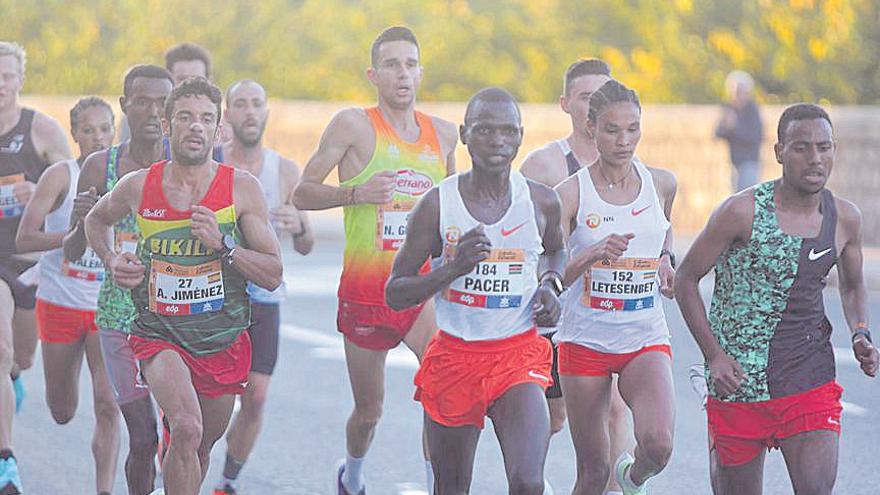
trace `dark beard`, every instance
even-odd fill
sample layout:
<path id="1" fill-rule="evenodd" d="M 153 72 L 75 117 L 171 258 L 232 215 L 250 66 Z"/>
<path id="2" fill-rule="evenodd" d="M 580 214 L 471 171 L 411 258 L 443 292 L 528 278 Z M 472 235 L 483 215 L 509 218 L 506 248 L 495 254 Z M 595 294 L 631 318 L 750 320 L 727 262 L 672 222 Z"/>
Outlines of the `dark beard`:
<path id="1" fill-rule="evenodd" d="M 248 148 L 252 148 L 258 146 L 261 142 L 266 126 L 266 122 L 263 122 L 258 133 L 255 138 L 245 136 L 240 127 L 232 126 L 234 135 L 236 139 L 240 141 L 244 146 Z"/>
<path id="2" fill-rule="evenodd" d="M 173 143 L 173 149 L 174 153 L 172 158 L 177 163 L 183 166 L 196 166 L 205 163 L 210 158 L 213 151 L 212 147 L 207 146 L 204 152 L 197 156 L 188 156 L 183 149 L 182 143 Z"/>

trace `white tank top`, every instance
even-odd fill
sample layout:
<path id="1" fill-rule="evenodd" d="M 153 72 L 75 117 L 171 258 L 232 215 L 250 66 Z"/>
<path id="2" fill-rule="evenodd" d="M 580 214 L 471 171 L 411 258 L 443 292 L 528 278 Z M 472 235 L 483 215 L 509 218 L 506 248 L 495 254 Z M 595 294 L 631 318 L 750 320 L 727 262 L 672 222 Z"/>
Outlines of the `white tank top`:
<path id="1" fill-rule="evenodd" d="M 579 203 L 576 227 L 569 240 L 570 257 L 574 258 L 584 249 L 613 233 L 620 234 L 631 233 L 635 235 L 623 257 L 614 263 L 598 262 L 571 286 L 563 304 L 563 324 L 556 336 L 557 342 L 572 342 L 605 353 L 624 353 L 633 352 L 647 346 L 669 343 L 669 334 L 660 297 L 657 273 L 659 258 L 670 223 L 666 218 L 649 170 L 637 159 L 633 159 L 635 169 L 641 180 L 641 189 L 636 199 L 628 205 L 613 205 L 602 200 L 595 188 L 588 168 L 581 169 L 577 174 L 579 186 Z"/>
<path id="2" fill-rule="evenodd" d="M 75 262 L 65 261 L 62 248 L 54 249 L 43 254 L 39 262 L 40 276 L 36 297 L 53 304 L 74 309 L 96 311 L 98 292 L 105 274 L 101 260 L 91 248 L 87 247 L 82 257 Z M 59 208 L 47 215 L 44 221 L 45 232 L 65 232 L 69 230 L 71 213 L 75 196 L 79 173 L 79 165 L 73 158 L 64 162 L 68 168 L 70 180 L 68 192 Z"/>
<path id="3" fill-rule="evenodd" d="M 258 179 L 261 183 L 264 196 L 270 210 L 283 204 L 286 198 L 282 198 L 280 176 L 280 155 L 275 151 L 264 147 L 261 169 Z M 273 291 L 269 291 L 248 281 L 247 291 L 252 301 L 259 303 L 270 304 L 280 303 L 285 299 L 287 286 L 283 283 Z M 289 236 L 277 231 L 278 238 L 282 239 Z"/>
<path id="4" fill-rule="evenodd" d="M 485 226 L 485 233 L 492 243 L 491 255 L 487 260 L 478 264 L 471 273 L 456 279 L 445 289 L 435 296 L 436 317 L 439 329 L 467 341 L 500 340 L 520 334 L 534 328 L 532 300 L 538 285 L 537 276 L 538 261 L 543 251 L 543 245 L 536 221 L 534 206 L 526 179 L 518 171 L 510 171 L 511 204 L 504 216 L 494 224 Z M 440 233 L 443 240 L 443 256 L 432 263 L 435 267 L 452 257 L 459 237 L 480 223 L 470 215 L 459 193 L 459 175 L 454 175 L 442 181 L 439 186 L 440 202 Z"/>

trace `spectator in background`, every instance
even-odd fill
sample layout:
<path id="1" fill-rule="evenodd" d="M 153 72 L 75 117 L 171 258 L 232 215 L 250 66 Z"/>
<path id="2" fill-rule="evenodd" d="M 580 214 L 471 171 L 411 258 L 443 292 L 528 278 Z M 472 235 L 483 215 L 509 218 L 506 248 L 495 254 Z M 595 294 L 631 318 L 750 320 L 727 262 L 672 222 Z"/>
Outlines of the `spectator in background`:
<path id="1" fill-rule="evenodd" d="M 736 70 L 727 75 L 726 87 L 728 103 L 723 106 L 722 116 L 715 130 L 715 136 L 728 142 L 730 157 L 733 167 L 732 186 L 734 193 L 750 187 L 759 181 L 761 168 L 760 157 L 760 148 L 763 138 L 763 125 L 758 106 L 754 99 L 754 80 L 747 72 Z"/>

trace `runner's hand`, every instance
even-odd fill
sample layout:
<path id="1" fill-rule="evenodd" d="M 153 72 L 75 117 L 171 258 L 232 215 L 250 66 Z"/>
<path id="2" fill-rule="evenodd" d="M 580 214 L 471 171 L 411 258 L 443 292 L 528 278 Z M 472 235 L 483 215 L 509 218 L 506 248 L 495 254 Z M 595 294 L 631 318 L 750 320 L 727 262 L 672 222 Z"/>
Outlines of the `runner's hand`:
<path id="1" fill-rule="evenodd" d="M 36 184 L 28 181 L 14 183 L 12 190 L 14 196 L 20 204 L 25 205 L 30 201 L 36 188 Z"/>
<path id="2" fill-rule="evenodd" d="M 708 363 L 713 385 L 716 393 L 720 397 L 727 396 L 738 390 L 745 376 L 745 374 L 740 364 L 733 358 L 725 353 L 720 353 L 722 354 Z"/>
<path id="3" fill-rule="evenodd" d="M 368 181 L 361 185 L 355 186 L 354 195 L 354 204 L 384 204 L 389 202 L 393 199 L 393 195 L 396 188 L 396 172 L 392 171 L 384 171 L 374 174 Z"/>
<path id="4" fill-rule="evenodd" d="M 222 243 L 223 234 L 220 232 L 218 223 L 214 211 L 206 207 L 199 205 L 192 206 L 191 225 L 191 234 L 201 241 L 204 246 L 215 251 L 221 250 L 223 246 Z"/>
<path id="5" fill-rule="evenodd" d="M 455 255 L 451 263 L 454 268 L 454 272 L 459 276 L 465 275 L 471 272 L 477 264 L 488 258 L 491 248 L 491 242 L 484 232 L 484 226 L 481 224 L 467 232 L 462 236 L 456 246 Z"/>
<path id="6" fill-rule="evenodd" d="M 125 252 L 114 255 L 110 260 L 108 267 L 113 277 L 114 283 L 121 288 L 130 289 L 134 288 L 140 284 L 143 280 L 145 275 L 145 267 L 137 256 L 131 253 Z"/>
<path id="7" fill-rule="evenodd" d="M 312 250 L 314 243 L 314 233 L 311 229 L 305 228 L 300 234 L 293 237 L 294 248 L 300 255 L 308 255 Z"/>
<path id="8" fill-rule="evenodd" d="M 861 368 L 865 374 L 871 377 L 875 377 L 877 373 L 880 362 L 880 356 L 878 356 L 878 350 L 862 335 L 858 335 L 853 343 L 853 351 L 856 358 L 859 361 Z"/>
<path id="9" fill-rule="evenodd" d="M 669 299 L 674 299 L 674 288 L 675 270 L 671 265 L 669 259 L 664 257 L 660 260 L 660 265 L 658 269 L 658 276 L 660 283 L 660 290 L 662 295 Z"/>
<path id="10" fill-rule="evenodd" d="M 535 324 L 540 327 L 552 327 L 556 325 L 562 312 L 558 298 L 553 290 L 541 284 L 535 294 L 533 309 L 535 320 Z"/>
<path id="11" fill-rule="evenodd" d="M 75 224 L 81 224 L 86 216 L 99 199 L 97 193 L 96 188 L 92 186 L 86 191 L 78 193 L 74 199 L 72 212 L 73 218 Z"/>
<path id="12" fill-rule="evenodd" d="M 270 210 L 270 219 L 274 227 L 281 231 L 287 232 L 293 235 L 300 235 L 303 231 L 303 227 L 299 212 L 293 205 L 285 204 L 276 207 Z"/>
<path id="13" fill-rule="evenodd" d="M 625 234 L 610 234 L 592 246 L 588 250 L 588 255 L 592 263 L 607 260 L 612 262 L 618 260 L 623 254 L 627 250 L 629 241 L 636 236 L 631 233 Z"/>

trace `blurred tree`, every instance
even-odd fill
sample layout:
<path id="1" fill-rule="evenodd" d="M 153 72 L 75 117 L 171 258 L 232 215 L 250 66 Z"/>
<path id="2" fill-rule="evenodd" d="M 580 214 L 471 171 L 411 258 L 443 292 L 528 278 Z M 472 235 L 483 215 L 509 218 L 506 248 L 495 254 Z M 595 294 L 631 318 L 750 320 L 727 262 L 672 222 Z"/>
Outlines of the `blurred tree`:
<path id="1" fill-rule="evenodd" d="M 123 71 L 134 63 L 162 63 L 163 50 L 180 41 L 197 42 L 213 52 L 216 79 L 222 86 L 244 76 L 261 80 L 273 96 L 302 99 L 371 100 L 373 92 L 363 74 L 369 63 L 369 46 L 376 34 L 388 25 L 403 24 L 412 27 L 420 39 L 426 75 L 421 94 L 423 99 L 462 100 L 484 85 L 503 85 L 524 101 L 553 101 L 559 96 L 562 74 L 569 63 L 580 57 L 605 57 L 616 76 L 639 91 L 645 102 L 702 103 L 720 99 L 725 75 L 735 67 L 753 73 L 762 99 L 772 102 L 822 99 L 835 103 L 880 104 L 880 61 L 875 52 L 880 43 L 880 9 L 876 0 L 586 0 L 423 0 L 417 3 L 404 0 L 282 0 L 197 2 L 192 0 L 0 0 L 4 19 L 0 39 L 16 39 L 28 48 L 27 92 L 50 94 L 119 93 Z"/>

